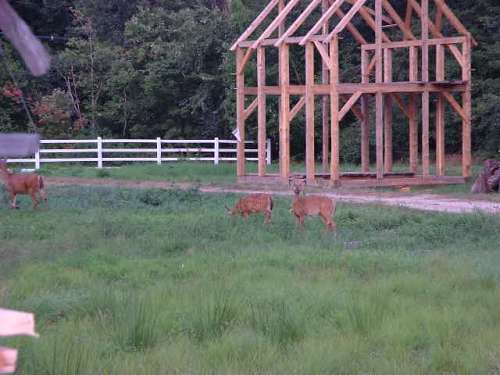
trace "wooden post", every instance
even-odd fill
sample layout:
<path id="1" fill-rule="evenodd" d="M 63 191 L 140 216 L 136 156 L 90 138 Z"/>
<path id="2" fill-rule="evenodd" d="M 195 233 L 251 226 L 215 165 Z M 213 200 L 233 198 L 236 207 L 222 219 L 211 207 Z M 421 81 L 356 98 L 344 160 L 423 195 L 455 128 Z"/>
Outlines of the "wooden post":
<path id="1" fill-rule="evenodd" d="M 240 140 L 237 144 L 237 176 L 240 177 L 245 175 L 245 127 L 245 118 L 244 113 L 245 105 L 245 101 L 244 84 L 245 86 L 244 71 L 240 72 L 240 66 L 243 60 L 244 53 L 242 48 L 238 47 L 236 51 L 236 110 L 237 128 L 239 132 Z"/>
<path id="2" fill-rule="evenodd" d="M 438 97 L 436 107 L 436 176 L 444 176 L 445 172 L 445 99 L 442 94 L 438 94 Z M 445 46 L 439 43 L 436 47 L 436 81 L 445 81 Z"/>
<path id="3" fill-rule="evenodd" d="M 161 162 L 162 150 L 161 138 L 159 137 L 157 137 L 156 140 L 156 160 L 158 165 L 161 165 L 162 161 Z"/>
<path id="4" fill-rule="evenodd" d="M 266 159 L 267 165 L 271 165 L 272 163 L 271 146 L 271 139 L 267 139 L 266 146 Z"/>
<path id="5" fill-rule="evenodd" d="M 312 42 L 308 42 L 305 47 L 306 79 L 306 96 L 305 94 L 306 101 L 305 103 L 306 119 L 306 178 L 308 183 L 314 183 L 315 179 L 315 148 L 314 115 L 315 111 L 314 78 L 314 45 Z"/>
<path id="6" fill-rule="evenodd" d="M 377 165 L 376 167 L 377 179 L 383 179 L 384 175 L 384 160 L 383 137 L 383 126 L 384 128 L 383 117 L 384 108 L 383 103 L 383 95 L 381 91 L 376 92 L 376 161 Z M 376 83 L 383 83 L 383 62 L 382 39 L 382 0 L 376 0 L 375 4 L 376 22 L 376 28 L 375 32 L 376 38 Z"/>
<path id="7" fill-rule="evenodd" d="M 471 37 L 467 36 L 464 44 L 463 45 L 463 61 L 464 63 L 462 71 L 462 78 L 466 83 L 466 87 L 465 91 L 462 95 L 462 107 L 466 117 L 463 121 L 462 126 L 462 173 L 464 178 L 470 178 L 471 176 L 472 153 L 471 146 L 471 134 L 472 112 L 471 89 L 472 85 L 471 52 L 472 44 Z"/>
<path id="8" fill-rule="evenodd" d="M 37 152 L 36 150 L 35 157 L 35 169 L 38 170 L 40 169 L 40 163 L 41 165 L 40 158 L 40 150 L 38 150 Z"/>
<path id="9" fill-rule="evenodd" d="M 417 98 L 416 94 L 410 94 L 409 99 L 409 156 L 410 172 L 417 173 L 418 163 L 418 133 L 417 110 Z M 409 52 L 409 81 L 414 82 L 418 81 L 418 47 L 410 47 Z"/>
<path id="10" fill-rule="evenodd" d="M 368 106 L 369 96 L 366 94 L 364 94 L 361 99 L 361 108 L 363 116 L 363 120 L 361 123 L 361 158 L 362 172 L 366 173 L 369 172 L 370 166 L 370 132 L 369 115 Z M 369 62 L 369 56 L 367 50 L 362 49 L 361 61 L 362 79 L 362 83 L 369 83 L 369 74 L 368 70 Z"/>
<path id="11" fill-rule="evenodd" d="M 430 105 L 430 94 L 428 90 L 425 90 L 422 95 L 422 168 L 424 176 L 429 176 L 430 172 L 429 138 Z M 422 80 L 425 84 L 429 82 L 429 47 L 428 43 L 429 33 L 429 0 L 422 0 L 421 32 L 422 36 Z"/>
<path id="12" fill-rule="evenodd" d="M 339 41 L 337 35 L 330 41 L 330 58 L 331 62 L 330 75 L 330 92 L 331 132 L 331 148 L 330 169 L 331 181 L 334 186 L 338 185 L 340 181 L 340 155 L 339 151 L 340 143 L 340 137 L 339 104 L 338 82 L 339 84 Z"/>
<path id="13" fill-rule="evenodd" d="M 290 106 L 289 83 L 289 44 L 283 43 L 279 48 L 279 66 L 280 92 L 281 96 L 280 105 L 280 176 L 284 179 L 288 179 L 290 174 L 289 143 L 289 118 Z"/>
<path id="14" fill-rule="evenodd" d="M 97 168 L 102 169 L 103 165 L 102 145 L 102 139 L 103 138 L 99 137 L 97 139 Z"/>
<path id="15" fill-rule="evenodd" d="M 384 145 L 385 149 L 384 156 L 384 169 L 386 173 L 391 173 L 393 168 L 393 145 L 392 147 L 393 139 L 393 104 L 391 95 L 385 95 L 384 112 L 384 119 L 385 123 L 384 132 Z M 387 48 L 384 51 L 384 80 L 387 84 L 393 81 L 393 54 L 391 49 Z"/>
<path id="16" fill-rule="evenodd" d="M 218 165 L 219 163 L 219 138 L 215 137 L 217 138 L 214 138 L 214 165 Z"/>
<path id="17" fill-rule="evenodd" d="M 325 95 L 322 98 L 322 158 L 323 173 L 327 173 L 329 168 L 329 112 L 329 97 Z M 329 74 L 328 67 L 322 58 L 322 84 L 329 84 Z M 329 6 L 329 0 L 322 0 L 322 12 L 323 14 L 328 10 Z M 323 26 L 322 31 L 323 35 L 327 35 L 329 31 L 329 22 L 325 22 Z"/>
<path id="18" fill-rule="evenodd" d="M 257 96 L 258 100 L 258 168 L 258 175 L 262 177 L 266 175 L 266 96 L 264 92 L 264 88 L 266 84 L 266 74 L 265 51 L 265 47 L 259 47 L 257 50 L 257 72 L 258 94 Z"/>

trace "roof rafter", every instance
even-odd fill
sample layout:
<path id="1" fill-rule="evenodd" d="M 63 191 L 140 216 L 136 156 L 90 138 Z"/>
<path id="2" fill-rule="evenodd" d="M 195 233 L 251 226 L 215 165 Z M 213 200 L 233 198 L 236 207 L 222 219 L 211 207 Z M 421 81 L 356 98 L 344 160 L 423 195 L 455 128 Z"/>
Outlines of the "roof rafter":
<path id="1" fill-rule="evenodd" d="M 254 42 L 250 48 L 254 49 L 258 48 L 262 41 L 270 36 L 279 26 L 283 22 L 286 17 L 299 2 L 301 0 L 290 0 L 290 2 L 286 4 L 285 8 L 281 11 L 278 15 L 255 42 Z"/>
<path id="2" fill-rule="evenodd" d="M 452 26 L 460 33 L 471 38 L 473 45 L 476 46 L 478 45 L 477 41 L 473 38 L 471 34 L 456 16 L 453 11 L 449 8 L 444 0 L 434 0 L 436 5 L 446 17 Z"/>
<path id="3" fill-rule="evenodd" d="M 412 32 L 411 31 L 409 27 L 407 27 L 399 15 L 388 0 L 383 0 L 383 4 L 382 2 L 383 7 L 391 17 L 398 26 L 403 33 L 406 39 L 415 40 L 416 38 Z"/>
<path id="4" fill-rule="evenodd" d="M 327 40 L 330 40 L 344 30 L 344 29 L 350 22 L 354 16 L 358 13 L 361 8 L 366 2 L 368 0 L 357 0 L 356 2 L 351 8 L 348 12 L 341 20 L 334 29 L 328 36 Z"/>
<path id="5" fill-rule="evenodd" d="M 303 46 L 314 35 L 322 28 L 325 23 L 329 21 L 329 20 L 334 14 L 341 6 L 345 0 L 336 0 L 328 9 L 317 22 L 302 39 L 299 44 Z M 278 44 L 275 45 L 278 46 Z"/>
<path id="6" fill-rule="evenodd" d="M 280 0 L 272 0 L 256 18 L 237 40 L 229 50 L 233 51 L 237 48 L 239 44 L 247 39 L 260 25 L 267 17 L 276 6 Z"/>
<path id="7" fill-rule="evenodd" d="M 293 34 L 304 22 L 307 18 L 320 4 L 322 0 L 313 0 L 308 6 L 299 16 L 294 22 L 283 34 L 275 44 L 277 47 L 283 43 L 285 39 Z"/>
<path id="8" fill-rule="evenodd" d="M 362 45 L 368 43 L 356 27 L 350 22 L 347 24 L 347 28 L 357 42 Z M 336 15 L 340 18 L 345 17 L 345 13 L 340 9 L 336 10 Z"/>

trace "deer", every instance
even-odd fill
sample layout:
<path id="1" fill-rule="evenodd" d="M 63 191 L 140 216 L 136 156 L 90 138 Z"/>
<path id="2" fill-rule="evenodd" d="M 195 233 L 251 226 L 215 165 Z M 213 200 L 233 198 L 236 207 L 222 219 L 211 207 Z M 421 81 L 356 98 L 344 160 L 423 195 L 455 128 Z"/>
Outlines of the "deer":
<path id="1" fill-rule="evenodd" d="M 30 173 L 16 174 L 7 168 L 7 162 L 4 160 L 0 160 L 0 177 L 3 181 L 4 185 L 10 196 L 10 205 L 13 210 L 19 208 L 16 204 L 16 200 L 17 194 L 23 194 L 30 195 L 33 203 L 33 209 L 37 209 L 39 204 L 36 194 L 38 193 L 45 203 L 47 210 L 48 208 L 48 201 L 43 178 L 35 173 Z"/>
<path id="2" fill-rule="evenodd" d="M 240 198 L 233 208 L 231 209 L 225 205 L 226 209 L 230 215 L 240 215 L 246 220 L 250 214 L 259 213 L 263 213 L 265 218 L 264 224 L 271 224 L 271 219 L 273 207 L 273 200 L 271 195 L 263 193 L 258 193 L 256 194 L 250 194 Z"/>
<path id="3" fill-rule="evenodd" d="M 297 226 L 302 229 L 304 228 L 304 221 L 306 216 L 319 216 L 323 222 L 327 231 L 332 231 L 336 228 L 336 224 L 333 218 L 336 210 L 336 201 L 330 197 L 316 195 L 312 196 L 305 196 L 304 190 L 305 186 L 305 180 L 291 179 L 289 181 L 289 186 L 293 189 L 294 194 L 291 211 L 295 217 Z"/>

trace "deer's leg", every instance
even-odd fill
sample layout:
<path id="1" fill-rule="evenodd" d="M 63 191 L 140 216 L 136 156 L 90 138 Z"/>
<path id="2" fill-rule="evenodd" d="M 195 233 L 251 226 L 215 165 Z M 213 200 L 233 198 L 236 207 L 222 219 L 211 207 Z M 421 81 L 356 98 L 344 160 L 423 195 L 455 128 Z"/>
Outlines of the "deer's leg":
<path id="1" fill-rule="evenodd" d="M 34 190 L 32 190 L 31 189 L 30 194 L 32 201 L 33 205 L 33 209 L 37 209 L 38 207 L 39 202 L 38 201 L 36 197 L 36 194 Z"/>
<path id="2" fill-rule="evenodd" d="M 18 208 L 16 204 L 16 194 L 14 193 L 8 193 L 10 194 L 11 208 L 14 209 Z"/>
<path id="3" fill-rule="evenodd" d="M 46 192 L 44 189 L 40 189 L 39 192 L 41 198 L 45 203 L 45 205 L 47 209 L 49 208 L 48 204 L 48 200 Z"/>
<path id="4" fill-rule="evenodd" d="M 332 231 L 336 228 L 336 224 L 335 223 L 330 216 L 326 214 L 320 213 L 320 215 L 319 215 L 325 226 L 328 231 Z"/>
<path id="5" fill-rule="evenodd" d="M 266 224 L 270 224 L 271 222 L 271 216 L 273 214 L 269 211 L 267 211 L 263 214 L 265 215 L 265 219 L 264 223 Z"/>

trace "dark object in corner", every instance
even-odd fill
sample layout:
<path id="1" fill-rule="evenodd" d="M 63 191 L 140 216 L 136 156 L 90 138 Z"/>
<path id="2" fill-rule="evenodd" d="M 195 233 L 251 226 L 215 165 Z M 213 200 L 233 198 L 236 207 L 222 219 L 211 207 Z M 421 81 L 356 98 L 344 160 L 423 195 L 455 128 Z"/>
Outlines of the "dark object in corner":
<path id="1" fill-rule="evenodd" d="M 484 161 L 484 167 L 483 169 L 474 183 L 471 189 L 471 193 L 476 194 L 483 194 L 495 192 L 499 192 L 500 186 L 500 161 L 491 159 Z"/>

